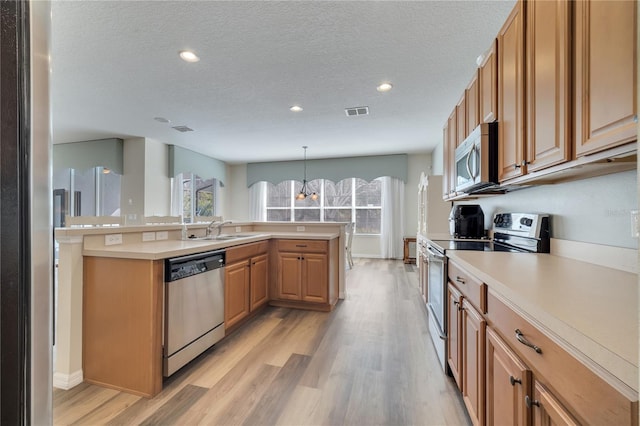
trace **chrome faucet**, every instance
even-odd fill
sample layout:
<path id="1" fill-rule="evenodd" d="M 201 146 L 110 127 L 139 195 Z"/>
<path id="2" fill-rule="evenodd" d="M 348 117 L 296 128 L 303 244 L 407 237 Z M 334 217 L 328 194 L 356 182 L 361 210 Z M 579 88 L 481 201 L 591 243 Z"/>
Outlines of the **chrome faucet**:
<path id="1" fill-rule="evenodd" d="M 206 232 L 206 235 L 209 236 L 211 235 L 211 231 L 213 227 L 217 230 L 216 237 L 220 236 L 222 226 L 232 223 L 232 221 L 231 220 L 221 221 L 219 222 L 215 220 L 208 225 Z"/>

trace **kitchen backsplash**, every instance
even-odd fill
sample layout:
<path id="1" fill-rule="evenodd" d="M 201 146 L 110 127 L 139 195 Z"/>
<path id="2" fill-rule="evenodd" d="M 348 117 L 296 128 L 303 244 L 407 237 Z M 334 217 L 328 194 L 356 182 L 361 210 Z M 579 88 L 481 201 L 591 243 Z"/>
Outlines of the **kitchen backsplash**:
<path id="1" fill-rule="evenodd" d="M 636 170 L 588 179 L 558 184 L 531 187 L 501 195 L 462 202 L 460 204 L 481 204 L 485 217 L 485 227 L 489 230 L 494 213 L 499 212 L 526 212 L 547 213 L 552 215 L 551 234 L 553 238 L 638 249 L 638 238 L 631 237 L 631 210 L 638 210 L 638 187 Z"/>

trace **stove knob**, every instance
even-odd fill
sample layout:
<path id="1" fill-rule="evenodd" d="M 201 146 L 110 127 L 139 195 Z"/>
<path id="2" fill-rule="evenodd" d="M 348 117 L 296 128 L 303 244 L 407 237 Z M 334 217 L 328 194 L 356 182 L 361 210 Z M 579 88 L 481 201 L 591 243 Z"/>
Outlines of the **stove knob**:
<path id="1" fill-rule="evenodd" d="M 533 220 L 529 218 L 529 219 L 526 220 L 526 224 L 527 226 L 531 226 L 533 222 Z"/>

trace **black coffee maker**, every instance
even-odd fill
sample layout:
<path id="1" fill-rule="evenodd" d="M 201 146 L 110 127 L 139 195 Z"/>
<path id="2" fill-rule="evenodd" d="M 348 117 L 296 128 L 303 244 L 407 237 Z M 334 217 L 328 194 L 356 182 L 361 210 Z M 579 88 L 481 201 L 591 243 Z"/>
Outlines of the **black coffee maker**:
<path id="1" fill-rule="evenodd" d="M 484 224 L 484 215 L 480 205 L 455 205 L 452 209 L 449 217 L 450 225 L 450 234 L 456 238 L 465 238 L 476 239 L 485 237 Z"/>

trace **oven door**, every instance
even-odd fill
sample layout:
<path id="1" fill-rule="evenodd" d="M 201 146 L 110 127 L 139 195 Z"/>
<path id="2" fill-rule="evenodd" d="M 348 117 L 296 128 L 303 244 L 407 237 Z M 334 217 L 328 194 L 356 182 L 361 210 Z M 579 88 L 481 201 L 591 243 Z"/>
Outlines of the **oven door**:
<path id="1" fill-rule="evenodd" d="M 440 338 L 445 339 L 446 337 L 446 284 L 446 257 L 436 252 L 429 246 L 427 246 L 428 262 L 428 303 L 427 303 L 432 318 L 435 322 L 440 333 Z"/>

